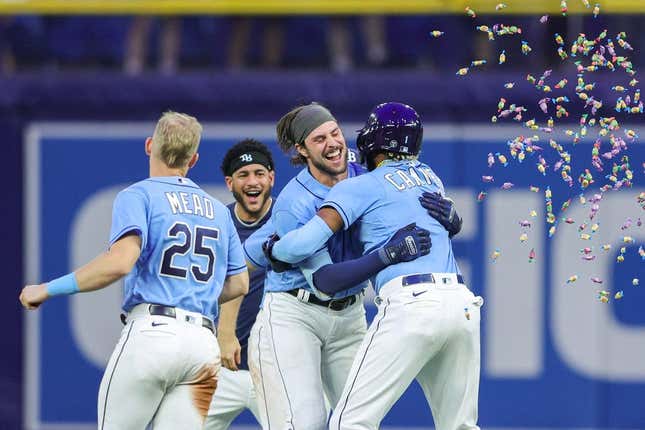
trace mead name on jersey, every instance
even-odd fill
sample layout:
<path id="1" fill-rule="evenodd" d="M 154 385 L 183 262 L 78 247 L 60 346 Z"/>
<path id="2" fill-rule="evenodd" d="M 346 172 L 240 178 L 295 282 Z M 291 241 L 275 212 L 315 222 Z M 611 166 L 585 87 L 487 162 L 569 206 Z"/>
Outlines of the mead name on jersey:
<path id="1" fill-rule="evenodd" d="M 201 216 L 210 219 L 214 219 L 214 209 L 212 201 L 205 196 L 193 193 L 179 192 L 164 192 L 173 214 L 191 214 Z"/>
<path id="2" fill-rule="evenodd" d="M 431 169 L 427 167 L 411 167 L 404 169 L 398 169 L 393 173 L 386 173 L 383 178 L 393 185 L 397 190 L 402 191 L 411 188 L 424 185 L 431 185 L 434 183 L 440 183 L 437 177 Z"/>

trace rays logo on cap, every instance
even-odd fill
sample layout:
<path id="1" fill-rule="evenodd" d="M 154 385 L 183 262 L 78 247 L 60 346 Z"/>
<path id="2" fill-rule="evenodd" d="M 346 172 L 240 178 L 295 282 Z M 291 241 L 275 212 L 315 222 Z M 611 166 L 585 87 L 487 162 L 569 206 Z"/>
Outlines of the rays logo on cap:
<path id="1" fill-rule="evenodd" d="M 245 153 L 240 156 L 240 160 L 243 162 L 252 162 L 253 160 L 253 158 L 251 154 L 249 153 Z"/>

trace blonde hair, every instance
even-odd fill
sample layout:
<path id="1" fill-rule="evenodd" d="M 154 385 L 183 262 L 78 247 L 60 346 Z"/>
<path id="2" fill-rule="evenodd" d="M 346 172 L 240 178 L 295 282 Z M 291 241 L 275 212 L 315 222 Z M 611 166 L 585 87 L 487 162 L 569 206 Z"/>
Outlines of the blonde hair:
<path id="1" fill-rule="evenodd" d="M 171 168 L 182 168 L 187 166 L 190 160 L 197 151 L 199 146 L 202 131 L 202 127 L 196 118 L 186 114 L 169 111 L 162 115 L 157 124 L 152 138 L 153 142 L 152 148 L 152 152 L 155 157 Z"/>

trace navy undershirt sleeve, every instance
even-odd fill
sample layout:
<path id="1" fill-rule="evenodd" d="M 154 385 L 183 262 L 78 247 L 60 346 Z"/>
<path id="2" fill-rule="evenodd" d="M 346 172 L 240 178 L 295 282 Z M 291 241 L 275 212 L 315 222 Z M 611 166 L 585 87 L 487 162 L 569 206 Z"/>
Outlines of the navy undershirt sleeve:
<path id="1" fill-rule="evenodd" d="M 333 264 L 328 264 L 318 269 L 313 275 L 314 287 L 330 296 L 340 291 L 345 290 L 365 281 L 389 265 L 383 261 L 379 254 L 378 250 L 371 253 L 355 259 Z"/>

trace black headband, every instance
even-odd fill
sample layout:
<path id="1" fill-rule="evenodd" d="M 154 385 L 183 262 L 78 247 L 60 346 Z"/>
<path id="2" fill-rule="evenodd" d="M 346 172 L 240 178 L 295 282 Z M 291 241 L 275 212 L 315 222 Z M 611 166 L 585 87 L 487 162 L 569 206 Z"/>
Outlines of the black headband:
<path id="1" fill-rule="evenodd" d="M 270 162 L 267 156 L 261 152 L 253 151 L 248 151 L 238 156 L 231 160 L 226 169 L 226 176 L 232 176 L 234 172 L 243 167 L 252 164 L 259 164 L 265 167 L 270 171 L 274 169 Z"/>

